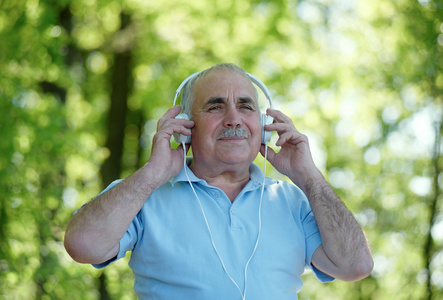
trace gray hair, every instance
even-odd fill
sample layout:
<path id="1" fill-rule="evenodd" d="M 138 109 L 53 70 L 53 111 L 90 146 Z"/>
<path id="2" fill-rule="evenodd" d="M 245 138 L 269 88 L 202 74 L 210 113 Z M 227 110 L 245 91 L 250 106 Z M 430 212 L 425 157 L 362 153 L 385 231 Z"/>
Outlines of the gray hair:
<path id="1" fill-rule="evenodd" d="M 232 71 L 241 75 L 248 79 L 254 89 L 257 106 L 258 108 L 258 94 L 256 89 L 249 77 L 246 71 L 240 67 L 232 63 L 220 63 L 222 64 L 217 64 L 207 69 L 202 71 L 195 77 L 190 80 L 185 86 L 182 93 L 181 100 L 182 111 L 188 115 L 193 120 L 192 110 L 194 101 L 195 100 L 194 87 L 196 81 L 202 78 L 212 71 L 217 70 L 227 70 Z"/>

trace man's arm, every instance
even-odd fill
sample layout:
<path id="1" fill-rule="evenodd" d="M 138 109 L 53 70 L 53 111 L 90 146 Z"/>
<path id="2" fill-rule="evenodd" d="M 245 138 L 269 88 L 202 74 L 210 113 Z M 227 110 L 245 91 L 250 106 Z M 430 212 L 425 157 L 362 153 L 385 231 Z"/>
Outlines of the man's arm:
<path id="1" fill-rule="evenodd" d="M 270 148 L 268 152 L 268 160 L 279 172 L 287 176 L 298 186 L 302 189 L 309 201 L 319 228 L 322 244 L 314 253 L 311 261 L 314 266 L 325 273 L 336 278 L 346 281 L 352 281 L 359 280 L 369 275 L 373 267 L 373 262 L 368 243 L 363 231 L 351 213 L 331 188 L 313 162 L 307 138 L 296 130 L 291 119 L 279 111 L 268 109 L 268 114 L 274 117 L 275 123 L 266 126 L 266 130 L 277 131 L 279 135 L 276 145 L 282 147 L 277 154 Z M 260 152 L 264 155 L 264 145 Z"/>
<path id="2" fill-rule="evenodd" d="M 363 231 L 360 226 L 351 213 L 341 201 L 319 171 L 317 177 L 310 177 L 301 187 L 309 201 L 319 228 L 322 240 L 322 244 L 314 253 L 312 257 L 312 262 L 314 266 L 325 273 L 342 280 L 347 281 L 354 281 L 362 279 L 370 274 L 373 267 L 373 262 L 368 243 Z"/>
<path id="3" fill-rule="evenodd" d="M 97 264 L 102 263 L 116 256 L 119 250 L 119 242 L 135 217 L 151 194 L 159 187 L 165 183 L 172 177 L 178 174 L 183 164 L 183 150 L 181 145 L 176 149 L 170 149 L 170 137 L 175 132 L 187 135 L 191 134 L 188 128 L 193 127 L 193 121 L 173 119 L 180 111 L 180 106 L 174 106 L 158 121 L 157 132 L 153 139 L 153 145 L 150 159 L 143 167 L 113 188 L 93 200 L 78 211 L 71 220 L 66 231 L 64 244 L 67 251 L 76 262 Z"/>

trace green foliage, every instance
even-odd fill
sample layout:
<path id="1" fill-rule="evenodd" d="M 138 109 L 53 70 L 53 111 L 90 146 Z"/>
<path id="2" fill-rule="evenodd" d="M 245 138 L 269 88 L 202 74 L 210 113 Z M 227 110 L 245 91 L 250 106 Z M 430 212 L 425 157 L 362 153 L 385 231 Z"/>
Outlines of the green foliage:
<path id="1" fill-rule="evenodd" d="M 260 78 L 272 92 L 275 106 L 291 116 L 298 129 L 308 135 L 316 163 L 365 229 L 373 250 L 376 265 L 371 276 L 359 282 L 319 284 L 311 273 L 304 275 L 305 284 L 300 299 L 437 299 L 443 296 L 443 266 L 442 161 L 440 157 L 442 126 L 443 64 L 443 3 L 433 0 L 407 1 L 344 1 L 314 0 L 298 1 L 194 0 L 190 1 L 32 0 L 6 1 L 0 5 L 0 299 L 100 299 L 99 284 L 102 272 L 72 261 L 63 248 L 64 230 L 74 211 L 102 189 L 101 167 L 112 151 L 106 147 L 108 122 L 117 122 L 109 116 L 113 94 L 125 91 L 123 84 L 128 86 L 123 145 L 121 177 L 127 177 L 148 159 L 157 119 L 171 106 L 176 87 L 188 75 L 219 62 L 235 62 Z M 134 299 L 132 275 L 124 259 L 106 269 L 106 288 L 112 299 Z M 129 72 L 127 80 L 116 85 L 115 76 L 123 70 L 118 63 L 126 56 Z M 268 176 L 280 176 L 268 165 Z M 264 160 L 260 157 L 256 160 L 261 166 Z"/>

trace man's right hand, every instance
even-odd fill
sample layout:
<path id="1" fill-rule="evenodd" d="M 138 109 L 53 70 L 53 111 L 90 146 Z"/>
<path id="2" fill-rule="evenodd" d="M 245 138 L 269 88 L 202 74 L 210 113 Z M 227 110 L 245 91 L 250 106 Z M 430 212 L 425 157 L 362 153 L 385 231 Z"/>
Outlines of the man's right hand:
<path id="1" fill-rule="evenodd" d="M 151 167 L 155 168 L 157 170 L 156 177 L 152 179 L 160 186 L 167 182 L 169 179 L 177 175 L 183 165 L 183 146 L 179 145 L 176 149 L 171 148 L 170 142 L 171 136 L 175 133 L 182 134 L 188 136 L 192 133 L 190 129 L 195 125 L 193 121 L 181 119 L 174 119 L 179 113 L 182 108 L 178 105 L 168 110 L 159 120 L 157 124 L 157 131 L 153 138 L 151 156 L 147 163 Z M 186 153 L 189 148 L 189 143 L 186 147 Z"/>

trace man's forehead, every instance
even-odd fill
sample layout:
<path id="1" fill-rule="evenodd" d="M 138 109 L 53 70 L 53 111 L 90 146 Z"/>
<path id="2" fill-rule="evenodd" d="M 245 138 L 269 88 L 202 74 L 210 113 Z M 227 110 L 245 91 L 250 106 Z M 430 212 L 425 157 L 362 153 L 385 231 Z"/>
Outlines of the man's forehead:
<path id="1" fill-rule="evenodd" d="M 235 71 L 231 70 L 212 70 L 206 74 L 202 77 L 197 80 L 195 84 L 194 89 L 195 94 L 196 94 L 202 91 L 209 92 L 217 92 L 226 91 L 231 88 L 235 88 L 239 92 L 246 95 L 249 95 L 255 99 L 255 90 L 249 78 L 245 75 Z"/>

